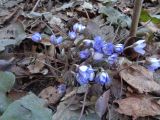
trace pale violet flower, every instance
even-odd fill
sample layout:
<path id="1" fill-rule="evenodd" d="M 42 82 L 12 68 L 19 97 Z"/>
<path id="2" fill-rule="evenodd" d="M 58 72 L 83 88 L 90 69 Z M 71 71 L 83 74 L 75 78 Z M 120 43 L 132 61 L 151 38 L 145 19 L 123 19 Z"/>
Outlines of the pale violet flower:
<path id="1" fill-rule="evenodd" d="M 102 85 L 107 84 L 108 84 L 112 81 L 111 80 L 107 72 L 103 71 L 101 72 L 96 75 L 95 82 Z"/>
<path id="2" fill-rule="evenodd" d="M 149 65 L 147 67 L 150 71 L 154 71 L 159 68 L 160 68 L 160 59 L 154 58 L 150 58 L 148 59 Z"/>
<path id="3" fill-rule="evenodd" d="M 89 50 L 88 49 L 84 49 L 86 50 L 80 51 L 79 55 L 81 59 L 87 59 L 90 55 L 91 54 Z"/>
<path id="4" fill-rule="evenodd" d="M 115 52 L 119 54 L 121 54 L 122 53 L 124 49 L 124 45 L 122 44 L 116 44 L 114 47 Z"/>
<path id="5" fill-rule="evenodd" d="M 114 44 L 112 43 L 105 43 L 102 48 L 104 54 L 107 55 L 112 55 L 114 51 Z"/>
<path id="6" fill-rule="evenodd" d="M 114 64 L 117 60 L 118 58 L 118 54 L 115 53 L 113 54 L 112 55 L 108 57 L 107 61 L 110 65 Z"/>
<path id="7" fill-rule="evenodd" d="M 146 54 L 145 53 L 145 50 L 144 49 L 146 45 L 145 40 L 140 40 L 136 42 L 133 44 L 133 47 L 134 51 L 142 55 Z"/>
<path id="8" fill-rule="evenodd" d="M 77 23 L 76 22 L 73 26 L 74 33 L 75 32 L 83 32 L 84 31 L 86 27 L 84 25 Z"/>
<path id="9" fill-rule="evenodd" d="M 50 40 L 51 43 L 55 45 L 61 44 L 63 41 L 63 37 L 62 36 L 56 37 L 55 35 L 51 35 Z"/>
<path id="10" fill-rule="evenodd" d="M 75 39 L 77 35 L 76 32 L 72 31 L 69 31 L 68 35 L 70 39 L 74 40 Z"/>
<path id="11" fill-rule="evenodd" d="M 66 92 L 66 85 L 64 84 L 60 84 L 57 89 L 60 94 L 62 94 Z"/>
<path id="12" fill-rule="evenodd" d="M 37 32 L 33 34 L 31 38 L 32 40 L 32 41 L 36 42 L 40 42 L 42 39 L 41 34 Z"/>
<path id="13" fill-rule="evenodd" d="M 94 52 L 92 56 L 93 58 L 93 60 L 98 61 L 102 61 L 104 56 L 103 54 L 98 52 Z"/>
<path id="14" fill-rule="evenodd" d="M 76 74 L 76 79 L 80 85 L 88 84 L 90 82 L 88 81 L 93 81 L 94 79 L 95 74 L 93 69 L 90 65 L 89 67 L 85 65 L 82 65 L 78 67 L 78 72 Z"/>

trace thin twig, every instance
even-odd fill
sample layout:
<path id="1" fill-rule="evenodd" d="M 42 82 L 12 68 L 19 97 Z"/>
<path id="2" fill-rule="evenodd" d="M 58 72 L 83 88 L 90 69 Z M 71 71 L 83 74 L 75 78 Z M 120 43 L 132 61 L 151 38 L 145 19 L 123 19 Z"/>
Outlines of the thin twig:
<path id="1" fill-rule="evenodd" d="M 30 57 L 28 58 L 32 58 L 39 62 L 43 63 L 44 64 L 58 72 L 60 73 L 62 72 L 57 69 L 46 63 L 36 58 L 36 60 L 34 57 Z"/>
<path id="2" fill-rule="evenodd" d="M 90 18 L 88 13 L 86 9 L 83 7 L 84 10 L 86 14 L 88 20 L 90 21 Z"/>
<path id="3" fill-rule="evenodd" d="M 51 32 L 53 34 L 54 34 L 52 28 L 45 22 L 41 19 L 41 22 L 44 23 Z"/>
<path id="4" fill-rule="evenodd" d="M 81 113 L 78 120 L 82 120 L 81 119 L 83 115 L 84 109 L 86 104 L 86 100 L 89 88 L 89 85 L 85 93 L 84 97 L 83 104 L 82 108 Z"/>
<path id="5" fill-rule="evenodd" d="M 116 39 L 120 26 L 118 26 L 116 30 L 115 35 L 112 41 L 113 44 L 115 39 Z"/>
<path id="6" fill-rule="evenodd" d="M 37 1 L 31 12 L 34 12 L 36 9 L 38 5 L 41 0 L 37 0 Z"/>

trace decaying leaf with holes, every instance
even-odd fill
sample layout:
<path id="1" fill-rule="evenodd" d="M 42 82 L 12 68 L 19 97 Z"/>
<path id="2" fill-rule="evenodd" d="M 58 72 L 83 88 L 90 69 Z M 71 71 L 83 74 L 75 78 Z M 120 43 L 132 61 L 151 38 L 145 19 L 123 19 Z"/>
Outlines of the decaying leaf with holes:
<path id="1" fill-rule="evenodd" d="M 36 56 L 38 57 L 34 59 L 36 60 L 30 65 L 26 67 L 28 68 L 30 73 L 35 74 L 36 73 L 40 73 L 40 72 L 43 68 L 45 65 L 45 55 L 41 53 Z"/>
<path id="2" fill-rule="evenodd" d="M 48 104 L 55 104 L 59 101 L 62 96 L 62 94 L 58 92 L 59 91 L 55 88 L 57 87 L 48 86 L 50 87 L 48 87 L 44 89 L 40 92 L 39 97 L 40 97 L 47 101 Z"/>

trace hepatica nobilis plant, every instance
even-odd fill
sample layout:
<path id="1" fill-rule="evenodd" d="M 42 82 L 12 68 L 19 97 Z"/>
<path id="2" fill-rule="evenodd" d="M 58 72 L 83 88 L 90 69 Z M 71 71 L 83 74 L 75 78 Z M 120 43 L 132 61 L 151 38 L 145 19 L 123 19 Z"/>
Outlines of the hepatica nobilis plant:
<path id="1" fill-rule="evenodd" d="M 99 84 L 103 85 L 111 83 L 111 79 L 108 74 L 102 67 L 94 69 L 95 65 L 91 63 L 104 62 L 106 63 L 111 67 L 116 64 L 119 58 L 119 56 L 123 55 L 124 50 L 131 48 L 137 53 L 142 56 L 145 55 L 145 49 L 146 45 L 147 45 L 145 40 L 139 40 L 132 44 L 132 45 L 125 47 L 123 43 L 115 44 L 113 44 L 115 43 L 104 40 L 100 35 L 95 35 L 92 39 L 83 39 L 82 38 L 81 43 L 83 43 L 83 47 L 80 47 L 80 45 L 74 45 L 76 49 L 77 54 L 81 60 L 81 63 L 78 63 L 77 68 L 75 72 L 75 78 L 80 85 L 89 84 L 90 82 Z M 67 40 L 73 41 L 73 45 L 74 43 L 74 42 L 80 34 L 83 34 L 83 32 L 86 28 L 87 27 L 79 23 L 75 23 L 72 28 L 68 33 L 68 38 L 70 39 L 64 39 L 63 36 L 56 36 L 55 34 L 51 35 L 49 39 L 52 45 L 58 45 L 63 44 L 64 41 Z M 148 59 L 148 61 L 147 68 L 152 71 L 154 71 L 159 68 L 160 68 L 160 59 L 152 57 Z M 34 42 L 41 42 L 43 39 L 40 33 L 36 32 L 31 37 Z M 85 62 L 85 61 L 89 59 L 93 61 L 89 64 Z M 83 65 L 81 65 L 82 63 L 83 61 Z M 100 71 L 98 70 L 101 69 Z"/>

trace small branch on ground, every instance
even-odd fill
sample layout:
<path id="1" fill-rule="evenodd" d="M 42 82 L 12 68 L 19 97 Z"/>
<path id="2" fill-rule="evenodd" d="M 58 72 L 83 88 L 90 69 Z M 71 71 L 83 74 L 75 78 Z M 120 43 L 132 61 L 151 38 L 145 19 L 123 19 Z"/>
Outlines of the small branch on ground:
<path id="1" fill-rule="evenodd" d="M 37 1 L 31 12 L 34 12 L 36 9 L 38 5 L 41 0 L 37 0 Z"/>
<path id="2" fill-rule="evenodd" d="M 82 108 L 81 113 L 78 120 L 82 120 L 81 119 L 83 115 L 86 103 L 87 93 L 88 95 L 89 85 L 85 93 L 83 101 L 83 105 Z"/>

